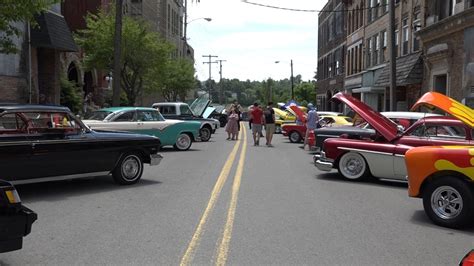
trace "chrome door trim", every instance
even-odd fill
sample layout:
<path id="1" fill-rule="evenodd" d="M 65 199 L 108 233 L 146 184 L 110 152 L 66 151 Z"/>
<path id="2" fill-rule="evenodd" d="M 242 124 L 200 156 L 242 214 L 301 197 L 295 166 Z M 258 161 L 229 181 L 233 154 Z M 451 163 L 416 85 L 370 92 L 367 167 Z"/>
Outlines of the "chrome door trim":
<path id="1" fill-rule="evenodd" d="M 25 184 L 36 183 L 54 181 L 59 181 L 64 180 L 82 178 L 89 177 L 102 176 L 107 175 L 111 172 L 107 171 L 102 171 L 104 172 L 97 172 L 82 174 L 78 174 L 68 175 L 49 177 L 39 178 L 25 179 L 13 181 L 8 181 L 15 185 Z"/>
<path id="2" fill-rule="evenodd" d="M 338 147 L 338 149 L 350 151 L 361 152 L 375 154 L 384 155 L 388 155 L 393 156 L 393 153 L 381 152 L 374 151 L 361 149 L 356 149 L 344 147 Z"/>

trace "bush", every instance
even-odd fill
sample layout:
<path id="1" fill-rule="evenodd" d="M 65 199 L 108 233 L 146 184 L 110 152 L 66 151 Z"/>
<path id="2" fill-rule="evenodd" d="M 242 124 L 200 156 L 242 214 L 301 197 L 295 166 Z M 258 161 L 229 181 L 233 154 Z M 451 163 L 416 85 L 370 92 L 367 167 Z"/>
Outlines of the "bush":
<path id="1" fill-rule="evenodd" d="M 70 81 L 64 77 L 63 76 L 60 80 L 61 93 L 60 94 L 60 104 L 64 106 L 67 106 L 73 113 L 77 114 L 77 113 L 81 112 L 83 104 L 82 91 L 82 90 L 74 81 Z"/>

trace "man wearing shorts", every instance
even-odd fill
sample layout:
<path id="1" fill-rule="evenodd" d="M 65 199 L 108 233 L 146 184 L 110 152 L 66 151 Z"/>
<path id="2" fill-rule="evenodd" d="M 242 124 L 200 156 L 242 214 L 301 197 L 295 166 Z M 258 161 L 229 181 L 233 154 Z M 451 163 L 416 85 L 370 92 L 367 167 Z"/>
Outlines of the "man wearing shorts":
<path id="1" fill-rule="evenodd" d="M 252 131 L 254 142 L 254 146 L 258 146 L 259 144 L 259 133 L 261 132 L 263 123 L 263 112 L 261 108 L 259 107 L 258 103 L 254 103 L 253 108 L 251 112 L 252 126 Z"/>
<path id="2" fill-rule="evenodd" d="M 266 144 L 269 148 L 274 146 L 271 144 L 274 132 L 275 132 L 275 114 L 273 108 L 273 102 L 269 102 L 267 107 L 265 111 L 264 112 L 265 124 L 266 140 Z"/>

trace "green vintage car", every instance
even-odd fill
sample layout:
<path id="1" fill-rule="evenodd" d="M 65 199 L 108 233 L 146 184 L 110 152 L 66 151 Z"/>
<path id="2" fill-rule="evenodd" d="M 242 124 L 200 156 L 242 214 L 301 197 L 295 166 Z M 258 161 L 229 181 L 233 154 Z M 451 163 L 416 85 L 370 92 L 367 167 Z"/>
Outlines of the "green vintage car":
<path id="1" fill-rule="evenodd" d="M 114 107 L 110 108 L 106 108 L 95 111 L 87 115 L 83 121 L 87 125 L 92 129 L 97 130 L 125 131 L 156 136 L 160 139 L 162 146 L 172 146 L 176 149 L 181 151 L 188 150 L 191 146 L 193 141 L 199 141 L 199 132 L 201 123 L 197 121 L 188 121 L 168 119 L 164 119 L 160 112 L 154 108 L 138 107 Z"/>

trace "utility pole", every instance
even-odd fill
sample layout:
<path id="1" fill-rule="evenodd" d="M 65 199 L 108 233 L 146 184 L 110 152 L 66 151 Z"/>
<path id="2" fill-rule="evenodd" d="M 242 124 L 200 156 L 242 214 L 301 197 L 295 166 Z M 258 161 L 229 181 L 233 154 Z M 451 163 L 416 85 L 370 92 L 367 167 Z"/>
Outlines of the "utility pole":
<path id="1" fill-rule="evenodd" d="M 395 99 L 396 87 L 396 61 L 395 38 L 395 4 L 393 0 L 389 1 L 389 32 L 390 40 L 389 44 L 390 70 L 390 94 L 389 92 L 390 102 L 389 111 L 396 111 L 396 103 Z"/>
<path id="2" fill-rule="evenodd" d="M 209 64 L 209 86 L 208 93 L 209 100 L 211 100 L 211 96 L 212 86 L 211 79 L 212 75 L 211 74 L 211 64 L 216 63 L 218 62 L 212 62 L 211 59 L 215 57 L 216 58 L 219 56 L 211 55 L 204 55 L 201 57 L 208 57 L 208 62 L 203 62 L 203 64 Z"/>
<path id="3" fill-rule="evenodd" d="M 226 60 L 217 60 L 215 61 L 219 62 L 219 70 L 220 68 L 219 73 L 220 77 L 219 84 L 219 104 L 222 104 L 223 93 L 221 84 L 222 76 L 222 62 L 226 62 Z"/>
<path id="4" fill-rule="evenodd" d="M 291 72 L 291 78 L 290 76 L 291 80 L 291 99 L 294 100 L 294 83 L 293 68 L 293 61 L 292 58 L 290 62 Z"/>
<path id="5" fill-rule="evenodd" d="M 122 12 L 123 0 L 116 0 L 116 10 L 115 25 L 114 46 L 114 50 L 113 73 L 113 89 L 112 106 L 120 106 L 120 96 L 121 92 L 120 83 L 120 70 L 121 66 L 120 62 L 121 54 L 121 50 L 122 28 Z"/>
<path id="6" fill-rule="evenodd" d="M 187 20 L 188 10 L 187 12 L 188 4 L 188 0 L 184 0 L 184 18 L 183 41 L 183 58 L 186 58 L 187 56 Z"/>

